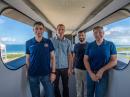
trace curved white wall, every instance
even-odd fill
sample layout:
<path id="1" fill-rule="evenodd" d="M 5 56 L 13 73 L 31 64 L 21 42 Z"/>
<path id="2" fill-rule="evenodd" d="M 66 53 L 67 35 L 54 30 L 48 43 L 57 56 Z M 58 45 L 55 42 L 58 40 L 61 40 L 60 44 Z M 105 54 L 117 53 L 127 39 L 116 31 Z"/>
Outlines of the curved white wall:
<path id="1" fill-rule="evenodd" d="M 15 71 L 10 70 L 5 67 L 2 63 L 0 59 L 0 97 L 31 97 L 30 94 L 26 78 L 25 77 L 25 67 L 22 67 L 22 68 Z"/>

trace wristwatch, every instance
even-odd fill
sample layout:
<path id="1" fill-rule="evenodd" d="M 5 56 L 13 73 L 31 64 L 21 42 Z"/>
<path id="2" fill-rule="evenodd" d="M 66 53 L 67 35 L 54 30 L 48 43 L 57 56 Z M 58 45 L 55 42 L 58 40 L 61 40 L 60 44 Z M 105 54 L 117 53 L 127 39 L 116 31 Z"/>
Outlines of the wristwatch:
<path id="1" fill-rule="evenodd" d="M 56 72 L 51 72 L 52 74 L 56 74 Z"/>

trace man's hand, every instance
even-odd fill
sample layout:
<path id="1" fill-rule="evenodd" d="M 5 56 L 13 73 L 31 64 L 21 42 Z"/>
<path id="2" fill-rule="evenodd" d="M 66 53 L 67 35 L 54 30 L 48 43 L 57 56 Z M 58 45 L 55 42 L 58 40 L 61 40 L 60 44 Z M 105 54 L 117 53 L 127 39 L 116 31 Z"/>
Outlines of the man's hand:
<path id="1" fill-rule="evenodd" d="M 52 73 L 51 72 L 50 78 L 51 82 L 54 82 L 56 78 L 56 74 Z"/>
<path id="2" fill-rule="evenodd" d="M 71 68 L 69 68 L 68 71 L 68 76 L 71 76 L 72 74 L 73 73 Z"/>
<path id="3" fill-rule="evenodd" d="M 105 70 L 101 69 L 96 73 L 96 76 L 98 79 L 99 80 L 102 78 L 104 71 Z"/>
<path id="4" fill-rule="evenodd" d="M 92 80 L 94 81 L 98 81 L 99 80 L 97 76 L 96 76 L 93 72 L 89 74 Z"/>

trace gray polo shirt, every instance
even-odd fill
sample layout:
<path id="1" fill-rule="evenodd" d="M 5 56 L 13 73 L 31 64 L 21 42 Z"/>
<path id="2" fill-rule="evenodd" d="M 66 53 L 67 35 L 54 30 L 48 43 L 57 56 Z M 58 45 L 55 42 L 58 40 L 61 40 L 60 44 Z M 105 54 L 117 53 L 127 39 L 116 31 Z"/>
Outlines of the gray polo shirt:
<path id="1" fill-rule="evenodd" d="M 71 41 L 68 39 L 64 37 L 64 39 L 62 40 L 57 37 L 53 37 L 55 38 L 51 38 L 51 40 L 54 46 L 55 50 L 56 64 L 56 69 L 59 69 L 68 68 L 68 53 L 71 53 Z"/>

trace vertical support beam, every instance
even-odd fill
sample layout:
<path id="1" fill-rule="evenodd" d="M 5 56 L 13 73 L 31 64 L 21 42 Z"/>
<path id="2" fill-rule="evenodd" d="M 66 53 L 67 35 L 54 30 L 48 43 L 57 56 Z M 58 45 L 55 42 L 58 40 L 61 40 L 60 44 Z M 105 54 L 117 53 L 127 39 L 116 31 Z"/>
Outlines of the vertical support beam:
<path id="1" fill-rule="evenodd" d="M 79 34 L 76 34 L 75 39 L 75 43 L 78 43 L 79 42 L 78 35 Z"/>

